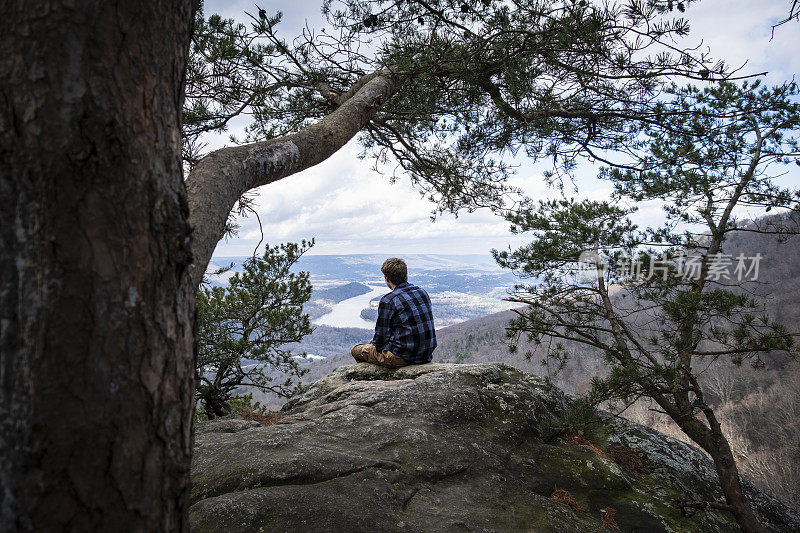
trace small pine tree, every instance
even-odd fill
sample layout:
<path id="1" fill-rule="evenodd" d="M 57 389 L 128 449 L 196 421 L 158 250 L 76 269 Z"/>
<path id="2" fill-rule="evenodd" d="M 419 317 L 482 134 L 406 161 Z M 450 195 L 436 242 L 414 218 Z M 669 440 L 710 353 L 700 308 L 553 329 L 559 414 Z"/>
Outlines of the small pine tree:
<path id="1" fill-rule="evenodd" d="M 726 502 L 694 502 L 700 507 L 731 510 L 743 531 L 764 531 L 742 491 L 736 463 L 720 421 L 697 379 L 700 371 L 721 357 L 739 364 L 749 359 L 754 369 L 762 365 L 761 354 L 775 352 L 795 353 L 794 334 L 767 312 L 764 299 L 757 294 L 759 257 L 733 257 L 724 252 L 728 237 L 742 231 L 776 234 L 779 239 L 798 230 L 790 224 L 744 225 L 735 220 L 737 206 L 800 210 L 798 191 L 780 187 L 776 179 L 800 154 L 797 137 L 800 123 L 796 83 L 770 89 L 747 83 L 740 86 L 723 82 L 705 89 L 673 87 L 663 105 L 661 120 L 643 131 L 645 153 L 627 169 L 604 169 L 600 176 L 614 184 L 613 202 L 557 200 L 530 205 L 508 216 L 514 232 L 532 232 L 534 240 L 515 252 L 494 252 L 501 265 L 537 279 L 537 284 L 519 286 L 515 300 L 528 305 L 511 324 L 512 337 L 526 334 L 530 340 L 545 345 L 547 354 L 562 366 L 577 344 L 603 352 L 609 371 L 605 378 L 595 378 L 589 397 L 593 403 L 621 401 L 623 406 L 641 397 L 651 398 L 687 435 L 713 458 Z M 662 202 L 668 219 L 663 227 L 640 230 L 629 218 L 639 202 Z"/>
<path id="2" fill-rule="evenodd" d="M 303 313 L 303 304 L 310 299 L 311 287 L 308 272 L 292 273 L 291 269 L 312 244 L 304 241 L 300 244 L 290 243 L 272 247 L 267 244 L 263 257 L 245 260 L 243 272 L 234 274 L 228 287 L 201 288 L 197 295 L 197 336 L 199 353 L 196 366 L 197 376 L 196 398 L 202 402 L 205 413 L 210 419 L 231 413 L 231 399 L 236 390 L 242 387 L 250 387 L 288 397 L 296 387 L 296 379 L 308 371 L 299 367 L 298 360 L 285 345 L 298 342 L 312 331 L 308 315 Z M 278 370 L 286 375 L 285 381 L 275 382 L 267 372 L 271 370 Z"/>

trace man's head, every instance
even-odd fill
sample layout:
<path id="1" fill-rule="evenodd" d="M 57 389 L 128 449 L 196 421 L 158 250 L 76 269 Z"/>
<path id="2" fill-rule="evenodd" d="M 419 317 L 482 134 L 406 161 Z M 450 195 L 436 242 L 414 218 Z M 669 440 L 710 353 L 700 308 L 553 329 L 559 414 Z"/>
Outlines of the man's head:
<path id="1" fill-rule="evenodd" d="M 387 281 L 396 286 L 407 281 L 407 265 L 403 259 L 394 257 L 386 260 L 381 267 L 381 271 L 385 276 Z"/>

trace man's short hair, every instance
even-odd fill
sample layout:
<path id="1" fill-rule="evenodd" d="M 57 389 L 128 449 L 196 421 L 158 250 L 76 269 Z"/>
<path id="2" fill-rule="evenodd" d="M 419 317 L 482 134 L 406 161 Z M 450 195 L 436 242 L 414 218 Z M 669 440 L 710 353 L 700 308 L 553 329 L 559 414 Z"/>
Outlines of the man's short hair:
<path id="1" fill-rule="evenodd" d="M 393 257 L 386 260 L 381 267 L 381 271 L 393 285 L 398 285 L 407 281 L 407 266 L 404 260 L 400 258 Z"/>

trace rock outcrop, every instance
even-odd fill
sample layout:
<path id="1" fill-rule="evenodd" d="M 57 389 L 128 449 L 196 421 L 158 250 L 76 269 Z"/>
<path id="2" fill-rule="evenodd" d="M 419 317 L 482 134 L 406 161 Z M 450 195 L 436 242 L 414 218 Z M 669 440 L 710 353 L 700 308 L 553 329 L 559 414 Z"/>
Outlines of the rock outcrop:
<path id="1" fill-rule="evenodd" d="M 226 419 L 198 424 L 192 474 L 191 525 L 195 532 L 278 531 L 399 531 L 518 531 L 607 532 L 617 527 L 622 531 L 739 531 L 727 513 L 708 511 L 680 513 L 675 500 L 722 501 L 711 462 L 696 449 L 641 426 L 617 419 L 604 425 L 602 440 L 556 438 L 553 428 L 557 415 L 568 406 L 565 396 L 541 380 L 501 364 L 430 364 L 390 370 L 363 363 L 343 366 L 285 405 L 285 416 L 269 427 L 241 419 Z M 800 515 L 746 483 L 747 492 L 769 531 L 800 531 Z"/>

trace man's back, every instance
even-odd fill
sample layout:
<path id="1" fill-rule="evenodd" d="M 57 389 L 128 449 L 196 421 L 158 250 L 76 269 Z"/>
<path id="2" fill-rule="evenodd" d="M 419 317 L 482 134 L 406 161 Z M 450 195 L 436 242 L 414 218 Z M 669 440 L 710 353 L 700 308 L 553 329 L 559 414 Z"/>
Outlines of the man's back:
<path id="1" fill-rule="evenodd" d="M 410 364 L 417 364 L 430 362 L 433 352 L 437 345 L 430 299 L 426 291 L 407 282 L 403 282 L 395 287 L 391 292 L 382 297 L 379 304 L 375 338 L 373 342 L 378 351 L 388 350 L 404 359 Z"/>

